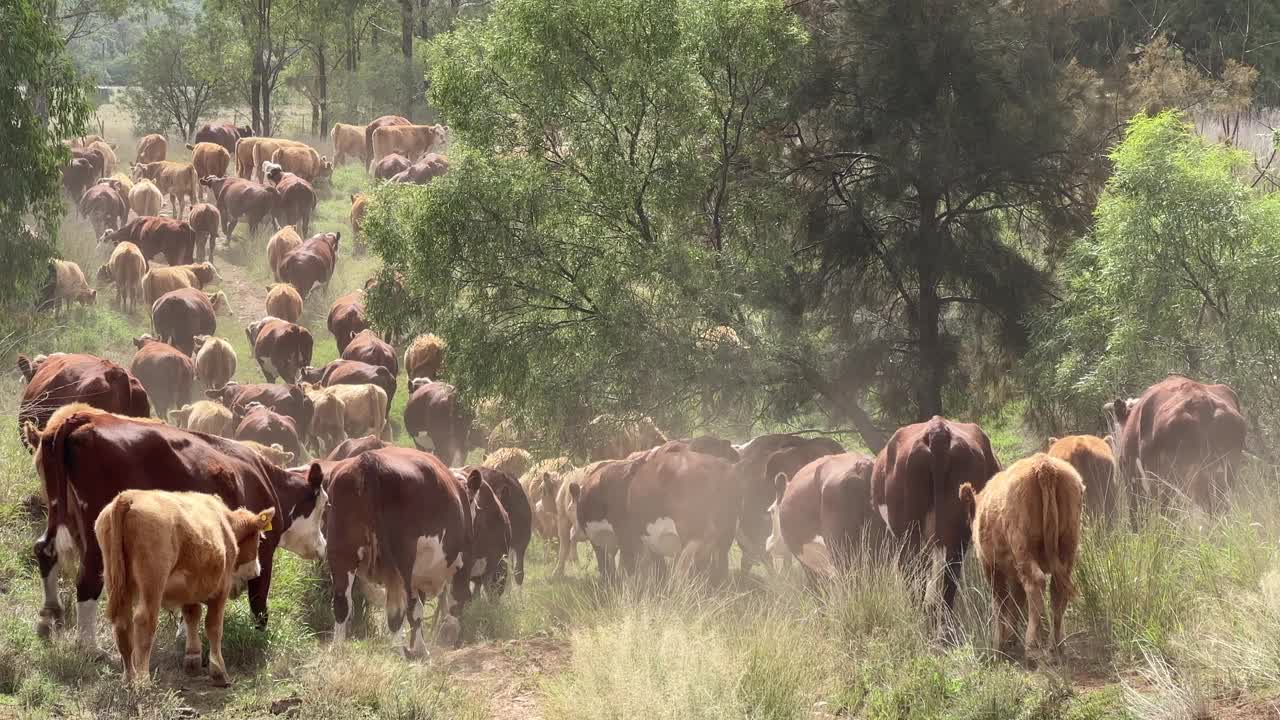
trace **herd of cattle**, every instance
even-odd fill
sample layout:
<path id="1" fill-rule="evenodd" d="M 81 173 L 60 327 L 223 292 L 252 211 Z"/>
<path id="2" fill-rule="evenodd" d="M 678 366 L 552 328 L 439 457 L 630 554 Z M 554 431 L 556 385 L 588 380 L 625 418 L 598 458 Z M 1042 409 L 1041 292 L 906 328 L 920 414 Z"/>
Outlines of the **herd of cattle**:
<path id="1" fill-rule="evenodd" d="M 901 428 L 874 457 L 848 451 L 830 438 L 770 433 L 739 443 L 708 436 L 671 440 L 647 418 L 630 421 L 601 415 L 583 430 L 590 447 L 580 467 L 567 455 L 533 463 L 508 421 L 483 429 L 455 387 L 444 382 L 446 343 L 431 334 L 416 338 L 401 356 L 366 322 L 362 289 L 338 297 L 327 320 L 341 359 L 312 368 L 312 335 L 298 323 L 307 293 L 332 277 L 340 235 L 326 232 L 305 240 L 286 224 L 267 243 L 268 262 L 278 281 L 267 296 L 267 315 L 245 329 L 266 383 L 236 383 L 236 351 L 215 332 L 225 296 L 202 289 L 217 278 L 211 239 L 203 262 L 193 263 L 192 242 L 174 240 L 183 199 L 169 195 L 174 218 L 142 216 L 100 236 L 117 245 L 98 277 L 116 283 L 121 307 L 128 312 L 140 294 L 151 307 L 154 336 L 140 337 L 129 369 L 93 355 L 60 353 L 17 360 L 26 382 L 17 422 L 43 484 L 49 520 L 34 549 L 45 591 L 37 629 L 46 638 L 65 618 L 58 596 L 59 565 L 79 559 L 76 617 L 80 642 L 95 645 L 97 603 L 104 589 L 127 681 L 146 677 L 159 609 L 181 608 L 186 637 L 185 669 L 199 671 L 199 605 L 206 605 L 211 674 L 217 684 L 228 682 L 219 646 L 225 604 L 238 583 L 247 583 L 250 609 L 265 626 L 276 547 L 327 563 L 333 586 L 334 641 L 341 642 L 351 621 L 356 580 L 385 588 L 387 625 L 411 656 L 426 650 L 423 604 L 436 597 L 435 631 L 443 644 L 459 643 L 463 609 L 475 591 L 502 593 L 509 573 L 522 584 L 526 549 L 535 531 L 559 548 L 554 576 L 563 576 L 580 542 L 589 542 L 604 579 L 640 572 L 690 573 L 718 583 L 728 576 L 731 545 L 740 546 L 743 571 L 797 560 L 813 584 L 840 575 L 860 544 L 888 534 L 904 544 L 903 559 L 940 555 L 941 603 L 953 604 L 962 557 L 973 542 L 993 592 L 994 637 L 1002 644 L 1016 612 L 1027 618 L 1025 650 L 1038 650 L 1041 600 L 1051 578 L 1053 647 L 1058 649 L 1084 513 L 1111 520 L 1123 495 L 1165 502 L 1178 492 L 1213 510 L 1244 450 L 1245 424 L 1233 390 L 1172 375 L 1137 397 L 1107 405 L 1113 431 L 1106 439 L 1082 435 L 1052 440 L 1049 449 L 1002 469 L 982 428 L 937 417 Z M 332 136 L 338 162 L 350 156 L 379 168 L 393 150 L 410 150 L 411 168 L 429 161 L 440 131 L 381 118 L 365 128 L 337 125 Z M 277 187 L 301 167 L 278 141 L 249 137 L 245 129 L 219 124 L 205 129 L 225 168 L 251 144 L 245 169 Z M 402 425 L 416 448 L 394 447 L 389 412 L 403 364 L 409 388 Z M 158 180 L 166 175 L 141 169 L 163 161 L 163 138 L 142 140 L 134 173 Z M 232 188 L 264 185 L 207 173 L 205 188 L 220 187 L 214 211 L 225 217 Z M 64 300 L 82 299 L 91 292 L 81 273 L 52 295 Z M 488 450 L 481 464 L 463 464 L 476 446 Z M 56 285 L 73 272 L 59 265 Z M 150 267 L 160 253 L 170 266 Z M 320 173 L 332 167 L 319 155 Z"/>

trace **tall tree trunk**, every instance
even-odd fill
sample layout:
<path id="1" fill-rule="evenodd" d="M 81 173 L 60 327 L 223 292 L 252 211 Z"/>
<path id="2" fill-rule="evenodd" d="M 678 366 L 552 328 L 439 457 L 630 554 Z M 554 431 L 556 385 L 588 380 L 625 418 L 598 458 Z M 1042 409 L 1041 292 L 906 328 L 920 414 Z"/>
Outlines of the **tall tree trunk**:
<path id="1" fill-rule="evenodd" d="M 252 68 L 250 94 L 252 123 L 255 133 L 260 136 L 268 135 L 264 120 L 262 103 L 265 69 L 262 56 L 262 49 L 258 46 L 254 56 Z"/>
<path id="2" fill-rule="evenodd" d="M 938 292 L 937 258 L 938 254 L 937 197 L 922 192 L 920 199 L 917 247 L 917 269 L 919 285 L 919 295 L 916 308 L 915 327 L 920 370 L 916 383 L 917 419 L 923 421 L 935 415 L 943 415 L 942 390 L 945 373 L 945 359 L 940 338 L 939 325 L 941 311 Z"/>
<path id="3" fill-rule="evenodd" d="M 319 130 L 318 135 L 322 137 L 328 134 L 330 125 L 328 95 L 327 60 L 325 50 L 322 45 L 317 51 L 317 69 L 316 92 L 319 104 Z"/>
<path id="4" fill-rule="evenodd" d="M 414 5 L 414 0 L 399 0 L 401 13 L 401 48 L 403 57 L 407 60 L 411 60 L 413 55 Z"/>

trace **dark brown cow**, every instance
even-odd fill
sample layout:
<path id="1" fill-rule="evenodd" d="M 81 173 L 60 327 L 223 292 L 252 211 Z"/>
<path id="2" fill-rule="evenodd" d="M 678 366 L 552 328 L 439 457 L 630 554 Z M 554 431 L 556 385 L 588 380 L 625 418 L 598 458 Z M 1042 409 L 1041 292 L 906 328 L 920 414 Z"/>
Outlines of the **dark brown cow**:
<path id="1" fill-rule="evenodd" d="M 117 229 L 125 225 L 128 220 L 129 206 L 116 188 L 102 181 L 89 187 L 80 198 L 78 209 L 80 216 L 89 219 L 94 230 L 95 237 L 100 236 L 106 228 Z"/>
<path id="2" fill-rule="evenodd" d="M 522 585 L 524 577 L 524 558 L 532 536 L 533 512 L 530 500 L 519 481 L 508 473 L 488 467 L 480 466 L 467 466 L 462 471 L 468 476 L 474 472 L 479 472 L 485 484 L 490 487 L 505 511 L 508 518 L 510 537 L 509 552 L 513 566 L 514 579 L 518 585 Z M 504 582 L 506 578 L 499 578 L 499 583 Z M 500 584 L 497 589 L 500 593 L 502 588 Z"/>
<path id="3" fill-rule="evenodd" d="M 237 141 L 241 138 L 250 137 L 254 135 L 252 127 L 248 126 L 239 127 L 227 122 L 214 122 L 203 125 L 197 131 L 194 137 L 194 143 L 208 142 L 219 145 L 226 150 L 231 156 L 235 156 Z"/>
<path id="4" fill-rule="evenodd" d="M 192 355 L 194 351 L 194 338 L 198 335 L 216 335 L 216 312 L 227 307 L 226 295 L 221 291 L 211 294 L 195 288 L 182 288 L 164 294 L 156 300 L 152 307 L 152 324 L 153 332 L 157 338 L 172 345 L 188 355 Z"/>
<path id="5" fill-rule="evenodd" d="M 364 133 L 366 167 L 369 161 L 374 160 L 373 143 L 373 134 L 375 130 L 381 127 L 404 125 L 410 125 L 411 123 L 408 119 L 400 116 L 392 115 L 385 115 L 374 120 L 365 126 Z"/>
<path id="6" fill-rule="evenodd" d="M 231 380 L 221 388 L 206 390 L 206 397 L 218 401 L 231 410 L 236 424 L 244 416 L 249 405 L 256 402 L 269 408 L 280 414 L 289 416 L 294 420 L 294 424 L 304 435 L 311 424 L 314 411 L 313 403 L 300 385 L 264 384 L 242 384 Z"/>
<path id="7" fill-rule="evenodd" d="M 446 174 L 450 167 L 448 159 L 444 156 L 436 153 L 428 153 L 407 168 L 397 173 L 389 179 L 392 182 L 425 185 L 435 178 Z"/>
<path id="8" fill-rule="evenodd" d="M 979 493 L 989 478 L 1000 470 L 988 437 L 977 424 L 955 422 L 936 416 L 927 421 L 899 428 L 876 459 L 872 480 L 872 503 L 894 536 L 906 537 L 908 553 L 926 546 L 944 553 L 943 600 L 948 609 L 953 606 L 961 562 L 970 541 L 970 524 L 967 510 L 959 498 L 959 487 L 967 482 Z"/>
<path id="9" fill-rule="evenodd" d="M 473 594 L 484 588 L 492 595 L 500 596 L 505 589 L 508 570 L 507 556 L 512 546 L 512 534 L 509 516 L 493 489 L 484 479 L 481 470 L 477 468 L 467 472 L 461 471 L 455 472 L 455 478 L 468 496 L 468 507 L 471 517 L 471 535 L 467 553 L 471 560 L 470 580 L 473 585 Z"/>
<path id="10" fill-rule="evenodd" d="M 25 355 L 18 355 L 17 362 L 19 369 L 28 381 L 19 403 L 18 426 L 20 431 L 30 421 L 41 431 L 55 411 L 63 406 L 78 403 L 123 415 L 144 418 L 151 417 L 151 406 L 146 392 L 139 380 L 122 367 L 110 361 L 89 354 L 57 354 L 49 357 L 35 367 Z"/>
<path id="11" fill-rule="evenodd" d="M 624 460 L 605 464 L 582 486 L 573 483 L 569 488 L 576 504 L 578 525 L 594 546 L 603 575 L 613 576 L 612 555 L 616 547 L 623 571 L 633 572 L 644 558 L 673 561 L 678 573 L 695 570 L 717 581 L 727 578 L 729 549 L 733 542 L 742 499 L 733 466 L 721 458 L 693 450 L 685 441 L 672 441 Z"/>
<path id="12" fill-rule="evenodd" d="M 381 340 L 369 329 L 364 329 L 355 335 L 350 342 L 342 352 L 341 359 L 359 361 L 374 365 L 385 367 L 393 377 L 398 377 L 399 363 L 395 349 L 389 344 Z"/>
<path id="13" fill-rule="evenodd" d="M 305 299 L 312 288 L 320 284 L 327 284 L 334 271 L 341 232 L 318 234 L 304 241 L 302 245 L 291 251 L 281 260 L 278 272 L 281 281 L 293 285 Z"/>
<path id="14" fill-rule="evenodd" d="M 349 438 L 338 445 L 326 456 L 325 461 L 336 461 L 348 459 L 370 451 L 392 446 L 375 435 L 367 435 L 359 438 Z"/>
<path id="15" fill-rule="evenodd" d="M 357 290 L 341 296 L 335 300 L 328 315 L 327 326 L 334 338 L 340 355 L 346 350 L 347 346 L 356 335 L 369 327 L 364 310 L 364 290 Z"/>
<path id="16" fill-rule="evenodd" d="M 276 318 L 268 317 L 250 324 L 246 329 L 246 336 L 253 350 L 254 357 L 268 382 L 275 382 L 278 375 L 287 383 L 293 383 L 298 380 L 299 372 L 310 364 L 313 348 L 313 340 L 307 328 Z"/>
<path id="17" fill-rule="evenodd" d="M 393 153 L 382 158 L 373 165 L 372 173 L 375 179 L 380 180 L 390 180 L 410 168 L 412 164 L 408 159 L 402 155 Z"/>
<path id="18" fill-rule="evenodd" d="M 95 182 L 99 179 L 107 176 L 106 167 L 106 158 L 101 152 L 95 149 L 86 147 L 87 148 L 74 148 L 69 151 L 73 161 L 82 159 L 88 161 L 93 169 L 92 175 L 90 178 L 90 183 Z"/>
<path id="19" fill-rule="evenodd" d="M 464 462 L 467 451 L 471 446 L 472 424 L 471 417 L 461 402 L 456 387 L 447 383 L 418 379 L 410 382 L 411 395 L 406 404 L 404 415 L 404 426 L 418 448 L 425 449 L 428 445 L 439 455 L 453 466 L 461 466 Z"/>
<path id="20" fill-rule="evenodd" d="M 249 223 L 251 235 L 257 235 L 259 227 L 264 219 L 273 218 L 279 198 L 276 188 L 240 178 L 221 178 L 214 176 L 208 176 L 201 179 L 201 184 L 209 187 L 214 194 L 217 207 L 222 216 L 224 234 L 230 237 L 239 221 L 243 218 Z"/>
<path id="21" fill-rule="evenodd" d="M 353 385 L 372 384 L 382 388 L 387 394 L 389 408 L 397 387 L 397 379 L 388 372 L 385 367 L 372 365 L 360 361 L 342 360 L 335 360 L 319 368 L 309 367 L 303 369 L 301 379 L 306 382 L 323 386 L 349 384 Z"/>
<path id="22" fill-rule="evenodd" d="M 1116 426 L 1113 434 L 1116 440 L 1118 466 L 1134 497 L 1142 496 L 1166 503 L 1173 493 L 1184 493 L 1202 508 L 1212 511 L 1218 507 L 1242 456 L 1247 430 L 1236 393 L 1227 385 L 1201 383 L 1183 376 L 1171 376 L 1148 388 L 1134 403 L 1115 400 L 1111 407 Z M 1139 503 L 1131 502 L 1131 516 L 1135 521 Z"/>
<path id="23" fill-rule="evenodd" d="M 327 560 L 333 581 L 334 643 L 343 643 L 352 614 L 352 593 L 355 576 L 387 588 L 386 609 L 388 627 L 396 638 L 406 618 L 411 628 L 404 652 L 414 657 L 426 651 L 422 625 L 424 601 L 438 596 L 437 617 L 446 616 L 441 626 L 441 640 L 452 645 L 461 639 L 460 613 L 470 596 L 471 560 L 468 553 L 471 525 L 466 494 L 449 469 L 433 455 L 413 450 L 395 447 L 369 451 L 332 466 L 329 488 L 333 509 L 325 525 L 328 542 Z"/>
<path id="24" fill-rule="evenodd" d="M 95 183 L 99 175 L 92 161 L 87 158 L 73 158 L 62 170 L 61 178 L 64 190 L 68 198 L 73 201 L 78 201 L 87 189 Z"/>
<path id="25" fill-rule="evenodd" d="M 130 370 L 143 385 L 155 409 L 157 417 L 166 418 L 168 411 L 190 402 L 195 381 L 195 365 L 191 358 L 174 347 L 146 335 L 133 340 L 137 351 L 132 360 Z"/>
<path id="26" fill-rule="evenodd" d="M 804 465 L 790 477 L 780 472 L 776 476 L 778 500 L 774 510 L 774 536 L 769 539 L 770 546 L 782 542 L 790 553 L 796 556 L 812 577 L 831 578 L 839 571 L 846 568 L 864 533 L 881 524 L 871 507 L 870 494 L 871 478 L 874 462 L 870 457 L 855 452 L 824 456 Z"/>
<path id="27" fill-rule="evenodd" d="M 326 498 L 323 489 L 323 474 L 318 464 L 299 472 L 286 471 L 263 461 L 257 453 L 228 439 L 181 430 L 156 421 L 125 418 L 78 404 L 60 409 L 43 432 L 27 429 L 27 441 L 38 446 L 34 461 L 50 506 L 46 531 L 35 544 L 35 554 L 43 581 L 45 600 L 37 630 L 46 638 L 63 617 L 58 595 L 59 562 L 78 553 L 82 561 L 76 587 L 78 636 L 85 646 L 95 646 L 96 605 L 103 589 L 103 558 L 92 525 L 104 507 L 119 493 L 128 489 L 206 492 L 217 495 L 230 507 L 245 507 L 256 512 L 275 507 L 275 526 L 263 537 L 260 552 L 261 575 L 248 583 L 250 607 L 260 626 L 266 626 L 274 551 L 278 545 L 307 559 L 325 556 L 325 539 L 321 532 Z"/>
<path id="28" fill-rule="evenodd" d="M 298 427 L 292 417 L 279 413 L 257 402 L 248 404 L 236 427 L 234 436 L 236 440 L 244 440 L 257 442 L 269 447 L 274 444 L 279 444 L 285 451 L 291 452 L 296 459 L 302 457 L 300 435 Z"/>
<path id="29" fill-rule="evenodd" d="M 273 177 L 277 194 L 274 214 L 278 225 L 294 225 L 303 236 L 309 233 L 311 219 L 317 204 L 317 195 L 311 183 L 304 179 L 291 173 L 282 173 L 278 180 Z"/>
<path id="30" fill-rule="evenodd" d="M 776 488 L 774 480 L 780 471 L 790 476 L 810 461 L 826 455 L 844 453 L 844 448 L 828 438 L 808 438 L 793 434 L 766 434 L 755 438 L 738 448 L 740 458 L 736 467 L 742 485 L 743 503 L 737 539 L 742 552 L 741 561 L 741 572 L 749 572 L 755 562 L 764 561 L 767 568 L 772 568 L 772 563 L 767 560 L 766 541 L 770 531 L 769 507 L 776 501 Z"/>
<path id="31" fill-rule="evenodd" d="M 136 245 L 142 253 L 145 259 L 150 262 L 162 252 L 170 265 L 190 264 L 194 262 L 194 250 L 196 239 L 196 233 L 190 223 L 170 218 L 144 216 L 135 218 L 117 230 L 109 230 L 101 236 L 99 242 L 116 244 L 127 241 Z"/>

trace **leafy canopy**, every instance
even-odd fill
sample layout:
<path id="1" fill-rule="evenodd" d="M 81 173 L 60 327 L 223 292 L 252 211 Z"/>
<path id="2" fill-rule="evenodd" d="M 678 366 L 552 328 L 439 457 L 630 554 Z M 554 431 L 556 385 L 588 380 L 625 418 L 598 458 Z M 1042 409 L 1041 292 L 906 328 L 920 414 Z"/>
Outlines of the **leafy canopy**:
<path id="1" fill-rule="evenodd" d="M 777 244 L 782 188 L 764 173 L 782 151 L 778 133 L 770 131 L 799 65 L 806 37 L 793 16 L 776 0 L 513 0 L 499 4 L 485 21 L 465 23 L 431 47 L 431 94 L 450 128 L 452 172 L 423 189 L 388 187 L 379 192 L 367 225 L 372 244 L 391 268 L 402 269 L 407 302 L 375 291 L 370 309 L 386 324 L 436 332 L 450 338 L 450 379 L 474 394 L 500 397 L 531 426 L 566 428 L 580 426 L 596 413 L 651 414 L 678 425 L 712 386 L 733 384 L 736 375 L 717 348 L 742 346 L 741 334 L 712 330 L 726 324 L 747 333 L 742 296 L 753 291 L 749 267 Z"/>

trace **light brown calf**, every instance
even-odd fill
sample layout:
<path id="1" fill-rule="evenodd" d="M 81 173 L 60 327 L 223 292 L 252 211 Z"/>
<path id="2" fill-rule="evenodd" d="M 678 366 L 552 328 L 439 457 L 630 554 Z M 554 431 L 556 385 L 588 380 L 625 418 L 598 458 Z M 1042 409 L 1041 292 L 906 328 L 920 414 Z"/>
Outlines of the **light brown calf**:
<path id="1" fill-rule="evenodd" d="M 265 301 L 266 315 L 285 320 L 292 323 L 297 323 L 301 317 L 303 306 L 303 301 L 301 296 L 293 286 L 286 283 L 276 283 L 267 287 L 267 295 Z"/>
<path id="2" fill-rule="evenodd" d="M 278 269 L 284 258 L 291 252 L 302 245 L 302 239 L 293 225 L 286 225 L 274 234 L 269 240 L 267 248 L 269 266 L 274 277 L 279 280 Z"/>
<path id="3" fill-rule="evenodd" d="M 147 179 L 153 181 L 161 193 L 168 196 L 174 219 L 181 219 L 184 208 L 187 204 L 194 204 L 199 200 L 201 186 L 194 166 L 190 163 L 182 163 L 170 161 L 159 161 L 150 163 L 134 164 L 134 180 Z"/>
<path id="4" fill-rule="evenodd" d="M 1049 455 L 1065 461 L 1072 465 L 1080 475 L 1085 485 L 1085 506 L 1088 512 L 1107 521 L 1114 519 L 1120 494 L 1116 479 L 1116 460 L 1112 448 L 1104 439 L 1091 435 L 1076 435 L 1062 438 L 1050 438 Z"/>
<path id="5" fill-rule="evenodd" d="M 233 347 L 226 339 L 205 335 L 199 335 L 194 338 L 196 371 L 197 377 L 205 389 L 216 389 L 222 387 L 234 377 L 237 366 L 237 357 Z"/>
<path id="6" fill-rule="evenodd" d="M 176 427 L 228 438 L 233 436 L 235 428 L 232 411 L 220 403 L 208 400 L 202 400 L 195 403 L 183 405 L 180 409 L 171 410 L 168 414 L 168 421 Z"/>
<path id="7" fill-rule="evenodd" d="M 557 493 L 560 488 L 563 474 L 573 470 L 568 456 L 562 456 L 541 461 L 520 477 L 520 483 L 532 507 L 534 529 L 543 537 L 548 540 L 557 538 Z"/>
<path id="8" fill-rule="evenodd" d="M 528 471 L 531 461 L 531 454 L 523 449 L 512 447 L 505 447 L 489 453 L 480 464 L 485 467 L 503 472 L 514 478 L 520 478 Z"/>
<path id="9" fill-rule="evenodd" d="M 138 216 L 159 216 L 163 205 L 163 195 L 153 182 L 149 180 L 140 180 L 129 190 L 128 197 L 129 208 Z"/>
<path id="10" fill-rule="evenodd" d="M 138 299 L 143 296 L 142 279 L 147 270 L 147 263 L 140 250 L 133 242 L 122 242 L 116 245 L 108 262 L 100 267 L 97 276 L 98 282 L 113 282 L 117 289 L 117 299 L 122 312 L 129 313 L 135 310 Z"/>
<path id="11" fill-rule="evenodd" d="M 335 123 L 332 128 L 330 135 L 334 150 L 334 166 L 339 165 L 351 158 L 359 158 L 367 167 L 367 161 L 364 143 L 364 126 Z"/>
<path id="12" fill-rule="evenodd" d="M 51 284 L 42 300 L 42 306 L 53 305 L 55 316 L 60 315 L 63 305 L 78 302 L 82 304 L 93 304 L 96 300 L 96 291 L 90 287 L 83 272 L 75 262 L 54 259 L 52 263 L 51 276 Z"/>
<path id="13" fill-rule="evenodd" d="M 218 144 L 210 142 L 201 142 L 194 145 L 187 143 L 186 148 L 192 151 L 192 164 L 196 171 L 198 178 L 213 176 L 224 177 L 232 159 L 227 149 Z"/>
<path id="14" fill-rule="evenodd" d="M 191 287 L 202 290 L 206 284 L 216 281 L 220 281 L 221 277 L 214 266 L 208 262 L 164 267 L 154 267 L 141 279 L 146 302 L 150 305 L 163 295 L 174 290 Z"/>
<path id="15" fill-rule="evenodd" d="M 1040 649 L 1039 626 L 1046 583 L 1052 579 L 1051 594 L 1054 652 L 1060 652 L 1064 636 L 1063 617 L 1067 604 L 1076 595 L 1071 576 L 1079 543 L 1084 486 L 1079 474 L 1069 463 L 1040 452 L 994 475 L 979 494 L 968 482 L 960 486 L 959 495 L 971 515 L 973 538 L 983 571 L 991 586 L 993 597 L 993 635 L 996 649 L 1003 649 L 1007 630 L 1012 629 L 1016 615 L 1027 618 L 1024 647 L 1028 658 Z"/>
<path id="16" fill-rule="evenodd" d="M 153 641 L 161 608 L 181 608 L 186 632 L 186 647 L 183 664 L 187 673 L 197 674 L 202 666 L 198 626 L 202 603 L 208 607 L 204 631 L 209 641 L 210 674 L 214 685 L 230 685 L 221 648 L 224 607 L 235 581 L 256 578 L 262 570 L 257 554 L 261 534 L 271 529 L 274 507 L 257 514 L 246 509 L 230 510 L 218 497 L 206 493 L 127 490 L 108 503 L 93 526 L 104 557 L 104 577 L 107 594 L 106 614 L 113 624 L 127 684 L 148 679 Z"/>

